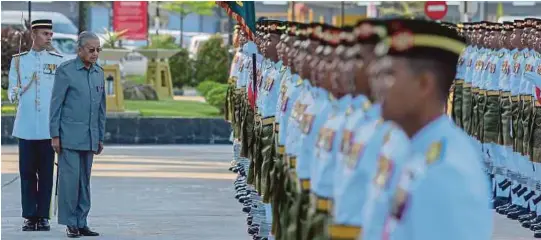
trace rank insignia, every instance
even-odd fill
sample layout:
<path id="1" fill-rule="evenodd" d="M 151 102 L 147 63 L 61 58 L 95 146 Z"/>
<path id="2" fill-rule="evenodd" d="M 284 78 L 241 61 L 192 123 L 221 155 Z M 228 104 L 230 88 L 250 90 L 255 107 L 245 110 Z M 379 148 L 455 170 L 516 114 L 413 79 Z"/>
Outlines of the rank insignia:
<path id="1" fill-rule="evenodd" d="M 270 90 L 272 87 L 274 82 L 274 78 L 269 76 L 270 77 L 267 77 L 265 84 L 265 90 L 270 91 Z"/>
<path id="2" fill-rule="evenodd" d="M 344 130 L 342 139 L 341 148 L 341 152 L 345 155 L 349 155 L 351 149 L 352 141 L 352 137 L 353 133 L 350 131 Z"/>
<path id="3" fill-rule="evenodd" d="M 351 150 L 345 159 L 345 163 L 348 168 L 353 169 L 355 168 L 357 163 L 358 159 L 360 159 L 363 152 L 364 148 L 365 147 L 363 143 L 355 143 L 351 148 Z"/>
<path id="4" fill-rule="evenodd" d="M 387 185 L 392 174 L 393 166 L 392 161 L 390 161 L 387 157 L 382 155 L 379 159 L 378 162 L 378 170 L 375 177 L 374 178 L 374 184 L 379 187 L 382 188 Z"/>
<path id="5" fill-rule="evenodd" d="M 314 118 L 314 116 L 309 114 L 305 114 L 302 116 L 304 116 L 302 120 L 303 124 L 303 125 L 302 129 L 304 134 L 308 134 L 310 133 Z"/>
<path id="6" fill-rule="evenodd" d="M 526 64 L 525 68 L 525 72 L 533 72 L 533 66 L 530 64 Z"/>
<path id="7" fill-rule="evenodd" d="M 439 141 L 431 144 L 431 145 L 426 153 L 426 164 L 429 165 L 433 163 L 441 158 L 441 154 L 443 145 L 441 141 Z"/>
<path id="8" fill-rule="evenodd" d="M 392 201 L 391 214 L 395 219 L 399 220 L 401 219 L 406 208 L 406 204 L 408 199 L 408 193 L 402 188 L 400 187 L 399 186 L 394 194 Z"/>
<path id="9" fill-rule="evenodd" d="M 520 68 L 520 63 L 518 62 L 516 62 L 514 66 L 514 73 L 518 73 Z"/>
<path id="10" fill-rule="evenodd" d="M 468 62 L 467 67 L 471 67 L 472 63 L 472 59 L 469 59 Z"/>
<path id="11" fill-rule="evenodd" d="M 55 64 L 44 64 L 44 68 L 43 70 L 44 74 L 54 75 L 56 72 L 57 65 Z"/>
<path id="12" fill-rule="evenodd" d="M 287 106 L 289 98 L 287 97 L 286 96 L 285 100 L 282 101 L 281 110 L 281 111 L 285 113 L 287 109 Z"/>

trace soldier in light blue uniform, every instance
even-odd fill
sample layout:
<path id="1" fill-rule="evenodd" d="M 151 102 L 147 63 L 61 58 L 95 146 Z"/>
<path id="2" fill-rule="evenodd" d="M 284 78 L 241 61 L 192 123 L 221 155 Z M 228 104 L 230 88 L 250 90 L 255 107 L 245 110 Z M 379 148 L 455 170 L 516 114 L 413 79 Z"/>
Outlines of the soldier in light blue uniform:
<path id="1" fill-rule="evenodd" d="M 539 216 L 528 223 L 523 223 L 523 226 L 528 227 L 535 232 L 534 237 L 538 238 L 541 237 L 541 211 L 541 174 L 538 173 L 541 171 L 541 164 L 539 159 L 541 159 L 541 81 L 541 41 L 536 41 L 534 48 L 536 52 L 535 56 L 536 60 L 533 66 L 534 72 L 528 72 L 526 75 L 527 79 L 531 81 L 534 105 L 532 121 L 531 146 L 531 156 L 535 170 L 534 177 L 530 183 L 530 184 L 535 190 L 535 196 L 531 198 L 531 204 L 535 206 L 537 216 Z M 541 25 L 539 21 L 537 24 L 537 30 L 541 32 Z"/>
<path id="2" fill-rule="evenodd" d="M 8 97 L 10 101 L 18 103 L 12 135 L 19 140 L 19 170 L 21 182 L 22 217 L 25 219 L 22 231 L 32 231 L 36 230 L 45 231 L 50 230 L 49 222 L 53 182 L 54 162 L 54 152 L 51 146 L 51 137 L 49 131 L 49 112 L 50 102 L 56 70 L 63 60 L 62 56 L 46 49 L 51 46 L 51 40 L 53 35 L 52 20 L 34 20 L 31 25 L 33 44 L 30 51 L 14 55 L 11 61 L 9 72 L 9 80 Z"/>
<path id="3" fill-rule="evenodd" d="M 523 30 L 523 20 L 516 20 L 513 34 L 514 38 L 511 39 L 511 43 L 514 48 L 512 58 L 511 70 L 509 80 L 511 96 L 512 118 L 511 131 L 511 135 L 513 139 L 513 148 L 509 149 L 507 161 L 508 163 L 508 168 L 511 172 L 511 179 L 513 183 L 511 187 L 511 204 L 517 206 L 506 214 L 515 219 L 525 210 L 521 208 L 522 203 L 522 198 L 518 196 L 519 191 L 523 188 L 519 180 L 518 175 L 521 171 L 521 167 L 520 154 L 517 153 L 518 149 L 518 143 L 522 143 L 522 136 L 519 134 L 523 131 L 519 131 L 520 107 L 520 100 L 519 96 L 520 84 L 524 69 L 524 55 L 527 51 L 521 43 L 521 34 Z M 516 211 L 520 209 L 520 213 Z"/>
<path id="4" fill-rule="evenodd" d="M 500 95 L 500 104 L 501 118 L 500 125 L 501 145 L 496 148 L 499 150 L 498 158 L 502 168 L 495 168 L 495 179 L 497 179 L 496 197 L 495 206 L 498 212 L 502 208 L 506 208 L 511 205 L 504 205 L 505 202 L 509 201 L 509 195 L 511 182 L 509 180 L 507 174 L 507 170 L 509 163 L 509 153 L 512 149 L 513 144 L 511 136 L 511 97 L 509 80 L 511 71 L 512 53 L 509 49 L 511 48 L 510 43 L 510 38 L 512 31 L 512 22 L 504 22 L 503 24 L 502 39 L 502 51 L 504 54 L 501 58 L 502 63 L 500 69 L 495 70 L 501 72 L 498 81 L 498 85 L 501 92 Z"/>
<path id="5" fill-rule="evenodd" d="M 468 55 L 469 59 L 465 59 L 466 65 L 464 80 L 462 108 L 462 119 L 463 129 L 471 135 L 472 135 L 473 131 L 473 108 L 474 104 L 473 97 L 474 96 L 472 84 L 473 79 L 473 75 L 476 69 L 477 65 L 477 58 L 479 54 L 479 45 L 478 47 L 479 38 L 475 31 L 479 29 L 479 23 L 475 23 L 470 26 L 470 30 L 472 33 L 472 46 Z"/>
<path id="6" fill-rule="evenodd" d="M 95 34 L 90 32 L 83 32 L 79 35 L 78 44 L 79 50 L 77 58 L 64 62 L 59 66 L 55 77 L 50 109 L 50 134 L 52 138 L 52 145 L 58 156 L 59 179 L 58 184 L 59 206 L 58 223 L 67 226 L 67 237 L 92 236 L 100 235 L 88 228 L 87 219 L 91 207 L 90 188 L 90 177 L 94 154 L 102 153 L 105 134 L 106 110 L 106 97 L 104 89 L 104 75 L 103 68 L 96 63 L 101 50 L 99 37 Z"/>
<path id="7" fill-rule="evenodd" d="M 413 151 L 422 156 L 409 159 L 402 169 L 398 172 L 401 176 L 392 194 L 390 211 L 387 215 L 381 236 L 385 239 L 413 239 L 417 240 L 448 239 L 490 239 L 492 235 L 492 215 L 489 204 L 490 189 L 488 180 L 483 172 L 481 153 L 472 139 L 456 126 L 443 111 L 452 82 L 456 73 L 456 66 L 460 54 L 465 47 L 464 40 L 453 30 L 431 21 L 403 19 L 400 23 L 400 27 L 389 28 L 389 37 L 377 47 L 381 66 L 388 66 L 381 69 L 378 78 L 374 78 L 373 85 L 382 104 L 382 115 L 384 119 L 394 121 L 403 129 L 412 142 Z M 437 209 L 439 222 L 434 221 L 434 209 Z M 422 37 L 428 41 L 416 41 Z M 468 199 L 468 204 L 464 205 L 464 199 Z"/>
<path id="8" fill-rule="evenodd" d="M 496 173 L 496 169 L 502 169 L 505 163 L 501 157 L 501 146 L 499 145 L 502 141 L 500 138 L 501 133 L 500 132 L 500 89 L 499 82 L 502 64 L 504 63 L 505 50 L 500 40 L 501 37 L 502 25 L 494 25 L 489 45 L 494 51 L 488 65 L 486 80 L 484 87 L 486 91 L 486 104 L 484 116 L 483 142 L 484 148 L 484 154 L 488 167 L 487 172 L 492 175 Z M 495 175 L 492 179 L 492 187 L 495 197 L 498 180 L 503 180 L 502 176 Z M 500 205 L 503 200 L 496 198 L 494 204 L 495 205 Z M 497 171 L 501 174 L 502 171 Z"/>
<path id="9" fill-rule="evenodd" d="M 283 153 L 284 163 L 284 179 L 283 186 L 285 198 L 283 203 L 283 207 L 280 207 L 280 229 L 277 233 L 277 238 L 282 239 L 287 236 L 286 231 L 291 220 L 289 210 L 293 204 L 297 194 L 296 176 L 295 172 L 296 164 L 296 159 L 291 160 L 292 154 L 292 147 L 288 143 L 290 134 L 299 124 L 292 115 L 297 114 L 299 109 L 295 107 L 298 99 L 305 90 L 302 80 L 298 73 L 298 69 L 295 63 L 294 59 L 298 51 L 299 42 L 297 34 L 298 25 L 294 23 L 290 27 L 288 32 L 287 47 L 286 51 L 287 57 L 287 65 L 289 66 L 290 76 L 282 81 L 286 86 L 285 94 L 282 95 L 282 102 L 280 108 L 282 112 L 279 128 L 279 145 L 284 147 Z M 295 127 L 290 126 L 294 123 Z M 297 43 L 296 47 L 293 43 Z"/>

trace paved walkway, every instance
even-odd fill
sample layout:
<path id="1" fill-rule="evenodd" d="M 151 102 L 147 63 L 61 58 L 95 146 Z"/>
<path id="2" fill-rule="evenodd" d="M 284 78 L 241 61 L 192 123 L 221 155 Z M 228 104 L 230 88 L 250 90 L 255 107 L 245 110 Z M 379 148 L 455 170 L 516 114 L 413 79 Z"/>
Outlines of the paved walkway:
<path id="1" fill-rule="evenodd" d="M 101 237 L 91 239 L 122 240 L 189 240 L 193 239 L 240 240 L 250 239 L 246 233 L 245 216 L 240 210 L 240 206 L 233 197 L 232 183 L 234 176 L 227 171 L 232 154 L 231 146 L 169 146 L 107 146 L 103 154 L 95 159 L 92 175 L 92 208 L 89 218 L 90 226 L 101 233 Z M 20 183 L 17 178 L 18 166 L 17 149 L 13 146 L 2 146 L 2 239 L 9 240 L 31 239 L 50 240 L 64 239 L 64 227 L 56 224 L 56 219 L 53 220 L 51 232 L 21 232 L 20 227 L 22 223 L 20 205 Z M 523 228 L 517 223 L 495 213 L 495 232 L 492 240 L 522 240 L 533 239 L 533 233 Z"/>
<path id="2" fill-rule="evenodd" d="M 149 147 L 107 147 L 103 154 L 95 159 L 92 175 L 92 207 L 89 218 L 89 226 L 101 233 L 101 237 L 92 239 L 151 240 L 157 239 L 170 240 L 212 239 L 221 240 L 240 240 L 249 239 L 246 229 L 245 216 L 240 210 L 240 206 L 233 197 L 234 191 L 232 185 L 234 175 L 227 171 L 232 154 L 230 146 L 153 146 Z M 19 230 L 22 223 L 20 216 L 20 181 L 16 180 L 2 189 L 2 239 L 10 240 L 33 239 L 48 240 L 65 239 L 64 227 L 57 224 L 54 217 L 51 232 L 23 232 Z M 15 146 L 2 146 L 2 187 L 17 176 L 18 160 Z"/>

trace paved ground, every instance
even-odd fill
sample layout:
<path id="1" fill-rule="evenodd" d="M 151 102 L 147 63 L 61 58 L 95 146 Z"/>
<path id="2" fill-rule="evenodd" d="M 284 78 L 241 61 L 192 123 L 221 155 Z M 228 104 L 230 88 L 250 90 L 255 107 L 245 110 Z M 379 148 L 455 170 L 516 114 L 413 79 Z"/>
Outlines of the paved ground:
<path id="1" fill-rule="evenodd" d="M 89 219 L 91 227 L 102 233 L 101 237 L 92 239 L 149 240 L 159 239 L 168 240 L 212 239 L 229 240 L 238 240 L 249 239 L 246 233 L 245 216 L 240 210 L 240 206 L 233 198 L 232 180 L 235 176 L 226 170 L 232 155 L 230 146 L 169 146 L 108 146 L 102 155 L 96 158 L 92 174 L 92 208 Z M 64 239 L 64 228 L 53 221 L 53 228 L 51 232 L 40 232 L 24 233 L 19 230 L 22 222 L 20 215 L 20 182 L 16 178 L 18 169 L 17 152 L 15 147 L 2 145 L 2 239 L 10 240 L 29 239 L 51 240 Z M 492 240 L 522 240 L 533 239 L 531 232 L 523 228 L 517 223 L 495 213 L 495 232 Z"/>
<path id="2" fill-rule="evenodd" d="M 92 239 L 152 240 L 156 239 L 171 240 L 229 239 L 236 240 L 249 239 L 246 232 L 245 215 L 240 211 L 240 206 L 233 197 L 232 181 L 235 176 L 227 171 L 232 154 L 230 146 L 153 146 L 149 147 L 109 147 L 95 161 L 92 174 L 92 207 L 89 218 L 89 225 L 103 235 L 99 238 Z M 16 148 L 2 145 L 2 239 L 10 240 L 31 239 L 49 240 L 64 239 L 64 227 L 56 224 L 56 219 L 53 220 L 51 232 L 40 232 L 24 233 L 19 230 L 22 223 L 20 216 L 20 182 L 17 180 L 6 186 L 17 175 L 18 167 Z"/>

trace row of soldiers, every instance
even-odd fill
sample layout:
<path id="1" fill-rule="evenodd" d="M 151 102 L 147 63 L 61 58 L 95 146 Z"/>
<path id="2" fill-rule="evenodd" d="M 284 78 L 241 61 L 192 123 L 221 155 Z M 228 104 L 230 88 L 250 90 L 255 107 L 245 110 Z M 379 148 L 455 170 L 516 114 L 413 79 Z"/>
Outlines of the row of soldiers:
<path id="1" fill-rule="evenodd" d="M 491 185 L 484 171 L 493 171 L 496 162 L 494 158 L 484 159 L 486 146 L 492 146 L 477 135 L 468 136 L 444 113 L 451 88 L 454 95 L 449 110 L 455 112 L 459 101 L 467 98 L 466 78 L 454 81 L 460 74 L 466 43 L 479 34 L 479 29 L 412 19 L 365 19 L 352 26 L 340 27 L 316 23 L 309 24 L 268 20 L 258 21 L 256 33 L 240 27 L 238 40 L 240 48 L 233 61 L 226 107 L 226 118 L 232 123 L 234 140 L 234 160 L 231 170 L 240 174 L 234 184 L 238 192 L 235 197 L 244 205 L 243 211 L 248 213 L 248 232 L 258 239 L 490 239 L 492 234 Z M 493 163 L 483 166 L 484 160 Z M 467 104 L 463 109 L 477 105 Z"/>
<path id="2" fill-rule="evenodd" d="M 536 231 L 535 236 L 541 238 L 541 207 L 537 207 L 541 201 L 541 103 L 540 99 L 541 75 L 541 20 L 532 18 L 511 22 L 495 23 L 488 22 L 465 23 L 460 27 L 469 45 L 461 56 L 457 66 L 457 75 L 454 83 L 452 117 L 457 125 L 461 127 L 469 134 L 479 141 L 484 157 L 487 173 L 492 177 L 493 205 L 498 213 L 506 215 L 511 219 L 519 220 L 523 227 Z"/>

